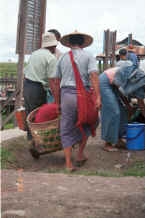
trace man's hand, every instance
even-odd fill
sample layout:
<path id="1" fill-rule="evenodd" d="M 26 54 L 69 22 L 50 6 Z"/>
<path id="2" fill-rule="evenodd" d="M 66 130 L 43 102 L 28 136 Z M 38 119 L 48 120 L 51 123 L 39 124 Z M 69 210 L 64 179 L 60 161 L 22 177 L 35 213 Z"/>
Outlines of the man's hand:
<path id="1" fill-rule="evenodd" d="M 53 79 L 49 79 L 49 83 L 52 94 L 55 100 L 56 105 L 57 104 L 60 104 L 60 79 L 56 78 L 51 78 Z"/>
<path id="2" fill-rule="evenodd" d="M 99 111 L 100 110 L 102 105 L 101 102 L 101 98 L 99 96 L 96 100 L 96 107 Z"/>
<path id="3" fill-rule="evenodd" d="M 101 108 L 101 99 L 100 92 L 99 81 L 98 77 L 97 72 L 93 72 L 90 74 L 90 79 L 92 89 L 93 88 L 96 95 L 96 108 L 99 109 Z"/>
<path id="4" fill-rule="evenodd" d="M 135 113 L 136 109 L 132 107 L 127 107 L 128 111 L 128 120 L 130 120 L 134 113 Z"/>
<path id="5" fill-rule="evenodd" d="M 138 101 L 139 108 L 140 108 L 143 116 L 145 117 L 145 106 L 144 99 L 137 99 Z"/>
<path id="6" fill-rule="evenodd" d="M 145 108 L 141 108 L 142 115 L 145 117 Z"/>

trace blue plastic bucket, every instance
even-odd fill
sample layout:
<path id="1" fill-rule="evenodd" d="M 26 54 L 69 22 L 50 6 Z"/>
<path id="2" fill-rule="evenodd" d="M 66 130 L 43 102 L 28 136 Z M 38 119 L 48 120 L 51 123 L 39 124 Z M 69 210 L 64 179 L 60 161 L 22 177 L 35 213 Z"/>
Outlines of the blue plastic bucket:
<path id="1" fill-rule="evenodd" d="M 145 148 L 145 124 L 141 123 L 131 123 L 133 124 L 128 124 L 127 127 L 126 137 L 127 143 L 127 148 L 130 150 L 144 150 Z"/>

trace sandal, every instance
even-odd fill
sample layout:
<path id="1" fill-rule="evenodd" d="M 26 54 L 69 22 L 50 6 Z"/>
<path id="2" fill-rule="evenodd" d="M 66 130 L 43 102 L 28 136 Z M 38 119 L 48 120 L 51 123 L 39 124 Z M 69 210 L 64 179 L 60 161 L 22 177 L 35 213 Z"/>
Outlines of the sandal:
<path id="1" fill-rule="evenodd" d="M 122 140 L 120 139 L 118 143 L 118 145 L 117 143 L 115 147 L 121 149 L 126 149 L 126 143 Z"/>
<path id="2" fill-rule="evenodd" d="M 77 170 L 77 168 L 73 167 L 69 168 L 66 168 L 66 172 L 71 173 Z"/>
<path id="3" fill-rule="evenodd" d="M 118 148 L 117 148 L 110 146 L 106 146 L 102 149 L 105 151 L 110 152 L 114 152 L 118 151 Z"/>
<path id="4" fill-rule="evenodd" d="M 88 159 L 87 158 L 82 160 L 77 160 L 75 164 L 75 166 L 79 167 L 83 166 Z"/>

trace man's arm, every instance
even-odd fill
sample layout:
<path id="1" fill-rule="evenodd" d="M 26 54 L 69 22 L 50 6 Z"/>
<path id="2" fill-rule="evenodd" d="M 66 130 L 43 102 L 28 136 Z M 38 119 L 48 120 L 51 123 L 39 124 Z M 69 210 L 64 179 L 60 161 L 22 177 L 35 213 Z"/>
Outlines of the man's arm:
<path id="1" fill-rule="evenodd" d="M 101 107 L 101 101 L 100 90 L 99 79 L 97 73 L 98 72 L 91 72 L 90 74 L 90 78 L 91 86 L 94 90 L 96 95 L 96 105 L 99 110 Z"/>
<path id="2" fill-rule="evenodd" d="M 130 120 L 130 119 L 134 113 L 135 111 L 135 109 L 131 106 L 129 101 L 127 97 L 123 95 L 119 88 L 121 88 L 115 84 L 112 85 L 112 86 L 114 90 L 118 91 L 118 93 L 124 105 L 126 106 L 128 114 L 128 120 Z"/>
<path id="3" fill-rule="evenodd" d="M 53 79 L 49 79 L 49 83 L 52 94 L 55 100 L 55 103 L 59 105 L 60 107 L 60 79 L 58 78 L 51 78 Z"/>
<path id="4" fill-rule="evenodd" d="M 55 103 L 59 105 L 60 105 L 60 79 L 57 74 L 58 69 L 57 64 L 57 60 L 54 56 L 54 58 L 52 58 L 48 65 L 49 66 L 48 70 L 49 68 L 48 72 L 49 78 L 48 77 L 49 86 L 51 90 L 53 96 L 55 100 Z"/>
<path id="5" fill-rule="evenodd" d="M 145 104 L 143 99 L 137 99 L 138 101 L 138 105 L 141 110 L 142 113 L 145 118 Z"/>

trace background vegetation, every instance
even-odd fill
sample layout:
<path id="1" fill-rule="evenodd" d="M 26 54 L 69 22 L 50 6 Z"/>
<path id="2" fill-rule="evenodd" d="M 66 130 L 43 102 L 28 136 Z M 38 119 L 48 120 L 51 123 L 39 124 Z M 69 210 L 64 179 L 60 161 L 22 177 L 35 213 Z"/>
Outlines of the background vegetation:
<path id="1" fill-rule="evenodd" d="M 3 74 L 4 73 L 8 73 L 9 74 L 14 73 L 12 74 L 16 75 L 17 69 L 17 63 L 11 63 L 5 62 L 7 63 L 2 62 L 4 63 L 0 63 L 0 78 Z"/>

